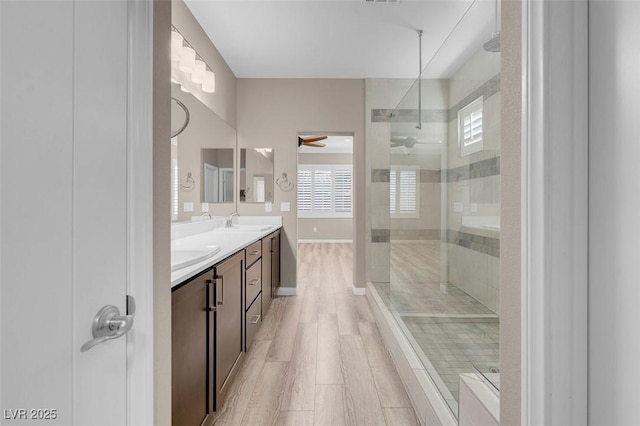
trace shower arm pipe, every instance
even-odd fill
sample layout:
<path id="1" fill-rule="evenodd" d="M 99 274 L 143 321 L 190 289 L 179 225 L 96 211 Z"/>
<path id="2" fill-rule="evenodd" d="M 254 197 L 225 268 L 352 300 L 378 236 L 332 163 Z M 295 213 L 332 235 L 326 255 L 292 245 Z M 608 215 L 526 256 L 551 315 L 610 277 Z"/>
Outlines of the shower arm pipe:
<path id="1" fill-rule="evenodd" d="M 422 38 L 423 30 L 417 30 L 418 35 L 419 39 L 419 64 L 418 87 L 418 123 L 416 127 L 417 129 L 421 130 L 422 118 L 422 89 L 421 85 L 422 69 Z"/>

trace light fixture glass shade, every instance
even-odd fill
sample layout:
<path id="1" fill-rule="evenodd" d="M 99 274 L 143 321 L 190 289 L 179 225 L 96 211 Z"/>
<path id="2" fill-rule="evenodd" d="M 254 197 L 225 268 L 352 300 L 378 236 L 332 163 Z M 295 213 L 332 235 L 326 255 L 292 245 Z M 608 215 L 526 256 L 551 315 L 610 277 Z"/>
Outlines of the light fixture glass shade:
<path id="1" fill-rule="evenodd" d="M 183 37 L 177 31 L 172 31 L 171 36 L 171 61 L 179 61 L 181 57 L 183 46 Z"/>
<path id="2" fill-rule="evenodd" d="M 202 85 L 202 90 L 207 93 L 214 93 L 215 91 L 215 74 L 211 71 L 207 70 L 205 73 L 205 77 L 203 82 Z"/>
<path id="3" fill-rule="evenodd" d="M 189 73 L 193 73 L 195 66 L 195 50 L 185 45 L 182 50 L 179 69 L 184 72 Z"/>
<path id="4" fill-rule="evenodd" d="M 180 90 L 185 93 L 190 93 L 190 92 L 185 86 L 181 85 L 180 86 Z"/>
<path id="5" fill-rule="evenodd" d="M 202 84 L 205 78 L 206 66 L 205 62 L 201 61 L 203 60 L 196 59 L 195 62 L 194 71 L 192 72 L 191 79 L 194 83 L 198 84 Z"/>

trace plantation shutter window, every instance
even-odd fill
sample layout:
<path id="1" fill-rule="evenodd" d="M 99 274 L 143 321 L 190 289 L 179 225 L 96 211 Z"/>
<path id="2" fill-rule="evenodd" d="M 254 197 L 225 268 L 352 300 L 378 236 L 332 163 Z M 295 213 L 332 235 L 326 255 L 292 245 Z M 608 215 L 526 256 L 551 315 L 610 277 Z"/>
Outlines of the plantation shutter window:
<path id="1" fill-rule="evenodd" d="M 353 190 L 352 179 L 352 169 L 350 165 L 299 165 L 298 172 L 298 213 L 300 217 L 331 218 L 347 218 L 352 217 Z"/>
<path id="2" fill-rule="evenodd" d="M 483 98 L 480 97 L 458 111 L 458 128 L 459 150 L 461 157 L 483 150 Z"/>
<path id="3" fill-rule="evenodd" d="M 306 170 L 298 169 L 298 213 L 310 213 L 312 210 L 312 173 L 310 170 Z"/>
<path id="4" fill-rule="evenodd" d="M 391 169 L 389 178 L 390 212 L 392 218 L 415 218 L 419 217 L 419 168 L 415 166 L 399 166 Z"/>

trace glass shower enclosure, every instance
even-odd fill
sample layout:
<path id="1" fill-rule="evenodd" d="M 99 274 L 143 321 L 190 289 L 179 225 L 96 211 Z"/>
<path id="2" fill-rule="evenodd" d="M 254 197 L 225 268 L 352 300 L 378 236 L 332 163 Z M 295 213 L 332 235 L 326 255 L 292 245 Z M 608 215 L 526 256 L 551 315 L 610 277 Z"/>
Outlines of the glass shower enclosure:
<path id="1" fill-rule="evenodd" d="M 388 227 L 389 282 L 377 282 L 374 286 L 407 338 L 431 379 L 455 416 L 458 412 L 458 383 L 460 374 L 478 372 L 499 392 L 499 324 L 500 198 L 500 53 L 483 49 L 483 38 L 473 46 L 460 46 L 458 34 L 469 22 L 472 13 L 467 13 L 424 69 L 421 78 L 413 83 L 389 116 L 388 182 L 389 206 Z M 452 55 L 456 60 L 443 73 L 443 61 L 450 63 Z M 488 7 L 477 2 L 470 7 Z"/>

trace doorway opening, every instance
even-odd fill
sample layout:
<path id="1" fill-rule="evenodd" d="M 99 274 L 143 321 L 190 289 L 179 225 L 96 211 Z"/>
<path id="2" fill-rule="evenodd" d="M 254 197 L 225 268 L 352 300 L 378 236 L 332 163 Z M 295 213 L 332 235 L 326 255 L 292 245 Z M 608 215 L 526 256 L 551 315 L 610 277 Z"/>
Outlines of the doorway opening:
<path id="1" fill-rule="evenodd" d="M 297 175 L 297 185 L 298 285 L 299 289 L 306 287 L 319 287 L 319 279 L 331 278 L 351 288 L 353 284 L 353 246 L 355 226 L 354 206 L 355 202 L 354 149 L 354 134 L 349 132 L 306 132 L 298 134 Z"/>

